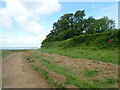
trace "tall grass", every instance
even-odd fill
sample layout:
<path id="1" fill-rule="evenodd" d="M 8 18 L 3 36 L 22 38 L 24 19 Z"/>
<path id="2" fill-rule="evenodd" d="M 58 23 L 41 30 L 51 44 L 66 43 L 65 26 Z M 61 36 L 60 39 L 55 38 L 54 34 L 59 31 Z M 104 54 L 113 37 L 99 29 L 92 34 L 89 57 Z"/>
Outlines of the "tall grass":
<path id="1" fill-rule="evenodd" d="M 75 47 L 64 49 L 58 47 L 56 48 L 44 48 L 40 49 L 40 51 L 50 53 L 58 54 L 74 58 L 82 58 L 92 60 L 97 60 L 105 62 L 113 63 L 114 64 L 118 64 L 118 49 L 117 48 L 113 49 L 100 49 L 96 47 L 87 47 L 81 46 L 83 47 L 79 46 L 76 46 L 78 47 Z"/>

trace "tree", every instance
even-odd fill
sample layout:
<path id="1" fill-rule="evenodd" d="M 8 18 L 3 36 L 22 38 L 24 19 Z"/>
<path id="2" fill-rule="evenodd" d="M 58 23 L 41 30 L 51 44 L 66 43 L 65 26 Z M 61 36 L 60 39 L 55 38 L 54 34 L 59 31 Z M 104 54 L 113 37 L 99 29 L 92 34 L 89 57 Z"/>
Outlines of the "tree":
<path id="1" fill-rule="evenodd" d="M 75 14 L 71 13 L 65 14 L 58 19 L 58 21 L 53 24 L 53 28 L 49 34 L 47 36 L 45 40 L 43 40 L 42 44 L 49 43 L 47 42 L 60 41 L 65 40 L 69 38 L 83 34 L 83 30 L 84 31 L 86 35 L 87 34 L 99 33 L 114 29 L 115 27 L 115 21 L 112 20 L 105 16 L 104 17 L 99 19 L 95 19 L 95 18 L 91 16 L 88 18 L 84 18 L 86 14 L 85 15 L 85 10 L 79 10 L 74 13 Z"/>
<path id="2" fill-rule="evenodd" d="M 95 28 L 96 19 L 91 16 L 89 18 L 85 20 L 85 23 L 84 28 L 86 32 L 86 33 L 90 34 L 95 33 L 95 29 L 94 26 Z"/>
<path id="3" fill-rule="evenodd" d="M 96 31 L 99 32 L 104 32 L 110 30 L 115 29 L 115 23 L 114 22 L 116 21 L 112 21 L 114 20 L 107 18 L 109 17 L 104 16 L 104 17 L 97 20 L 96 24 L 97 28 Z"/>

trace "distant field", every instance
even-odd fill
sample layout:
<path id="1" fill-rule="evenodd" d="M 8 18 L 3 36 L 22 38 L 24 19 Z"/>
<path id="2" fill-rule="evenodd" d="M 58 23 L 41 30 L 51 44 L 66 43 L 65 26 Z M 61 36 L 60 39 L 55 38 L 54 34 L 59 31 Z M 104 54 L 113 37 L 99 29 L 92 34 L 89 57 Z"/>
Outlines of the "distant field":
<path id="1" fill-rule="evenodd" d="M 2 58 L 4 58 L 11 54 L 15 52 L 16 51 L 8 50 L 3 50 L 2 53 Z"/>
<path id="2" fill-rule="evenodd" d="M 2 55 L 2 59 L 13 53 L 21 51 L 25 51 L 23 50 L 2 50 L 2 54 L 0 55 Z"/>

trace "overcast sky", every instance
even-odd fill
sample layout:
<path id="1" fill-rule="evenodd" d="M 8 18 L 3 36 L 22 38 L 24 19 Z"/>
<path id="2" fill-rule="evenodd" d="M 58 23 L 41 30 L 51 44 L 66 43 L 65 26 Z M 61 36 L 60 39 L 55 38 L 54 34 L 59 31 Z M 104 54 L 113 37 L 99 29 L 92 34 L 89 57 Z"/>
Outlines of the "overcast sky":
<path id="1" fill-rule="evenodd" d="M 83 2 L 83 0 L 75 0 L 75 2 L 68 0 L 64 1 L 64 2 L 61 0 L 37 0 L 33 2 L 33 0 L 28 2 L 28 0 L 24 1 L 26 0 L 4 0 L 5 3 L 1 3 L 4 2 L 0 0 L 0 45 L 1 45 L 0 47 L 40 47 L 42 41 L 50 31 L 52 28 L 53 23 L 57 21 L 60 17 L 60 16 L 65 14 L 66 13 L 73 13 L 78 10 L 85 10 L 86 16 L 87 19 L 90 16 L 92 16 L 98 19 L 104 16 L 108 16 L 111 19 L 115 20 L 116 24 L 116 28 L 118 25 L 118 5 L 117 0 L 108 0 L 112 2 L 104 2 L 101 0 L 103 2 L 98 1 L 100 2 L 91 2 L 88 0 L 85 1 L 87 2 Z"/>

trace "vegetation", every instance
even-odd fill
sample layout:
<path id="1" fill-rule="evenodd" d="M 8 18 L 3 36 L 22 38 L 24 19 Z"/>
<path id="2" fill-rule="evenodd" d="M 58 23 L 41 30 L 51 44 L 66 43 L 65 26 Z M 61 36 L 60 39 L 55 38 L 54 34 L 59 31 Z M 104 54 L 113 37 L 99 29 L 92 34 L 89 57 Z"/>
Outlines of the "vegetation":
<path id="1" fill-rule="evenodd" d="M 16 51 L 8 50 L 2 50 L 2 58 L 4 58 L 11 54 L 15 52 Z"/>
<path id="2" fill-rule="evenodd" d="M 52 87 L 54 86 L 56 88 L 65 88 L 59 85 L 49 76 L 49 72 L 44 70 L 45 69 L 42 69 L 33 64 L 33 68 L 41 74 L 43 78 L 48 80 Z"/>
<path id="3" fill-rule="evenodd" d="M 3 50 L 2 49 L 1 54 L 2 59 L 13 53 L 21 51 L 26 51 L 24 50 Z"/>
<path id="4" fill-rule="evenodd" d="M 75 87 L 82 88 L 116 88 L 117 86 L 117 78 L 116 76 L 118 75 L 114 74 L 114 76 L 112 73 L 112 77 L 110 76 L 106 76 L 106 74 L 104 74 L 101 76 L 102 75 L 98 74 L 102 72 L 98 69 L 89 69 L 91 68 L 84 70 L 80 69 L 82 68 L 77 69 L 76 65 L 73 64 L 72 66 L 70 65 L 66 66 L 65 64 L 61 63 L 52 63 L 55 62 L 61 61 L 63 60 L 58 60 L 46 55 L 41 53 L 41 55 L 39 51 L 35 52 L 33 52 L 30 54 L 30 58 L 31 56 L 33 57 L 29 59 L 35 60 L 34 61 L 33 66 L 35 70 L 39 72 L 43 77 L 51 83 L 51 85 L 57 88 L 67 88 L 68 85 L 71 85 Z M 50 72 L 54 72 L 58 74 L 58 75 L 60 74 L 64 75 L 67 79 L 66 80 L 59 83 L 55 81 L 55 79 L 51 77 Z M 44 66 L 42 67 L 38 66 L 40 65 Z M 104 72 L 108 73 L 110 72 L 106 71 Z M 57 77 L 56 74 L 55 77 Z M 44 68 L 46 67 L 47 69 Z M 59 79 L 58 77 L 57 79 Z M 35 64 L 36 63 L 38 64 Z M 53 76 L 54 78 L 54 75 Z M 95 78 L 96 77 L 98 78 Z"/>
<path id="5" fill-rule="evenodd" d="M 82 80 L 79 79 L 78 76 L 71 74 L 73 73 L 68 72 L 68 70 L 64 68 L 59 66 L 52 63 L 47 63 L 49 60 L 43 58 L 43 56 L 38 57 L 38 56 L 35 58 L 40 59 L 39 62 L 46 66 L 52 71 L 59 73 L 57 74 L 61 74 L 65 75 L 68 79 L 69 80 L 63 83 L 66 84 L 72 84 L 78 87 L 88 88 L 89 87 L 95 88 L 98 87 L 86 81 Z M 42 73 L 46 75 L 44 76 L 46 76 L 50 78 L 49 74 L 47 73 L 49 72 L 45 73 L 43 73 L 47 71 L 45 71 Z M 37 68 L 38 70 L 41 68 Z M 57 86 L 59 86 L 58 84 Z M 52 83 L 53 85 L 53 82 Z"/>
<path id="6" fill-rule="evenodd" d="M 97 19 L 96 19 L 91 16 L 90 17 L 86 19 L 85 17 L 84 19 L 85 15 L 85 10 L 81 11 L 81 10 L 76 11 L 73 15 L 73 13 L 69 13 L 62 16 L 61 16 L 59 20 L 53 24 L 53 28 L 49 34 L 47 36 L 45 40 L 43 40 L 42 45 L 43 48 L 45 46 L 43 45 L 49 42 L 57 41 L 61 41 L 66 40 L 75 36 L 77 36 L 87 34 L 91 34 L 100 33 L 115 29 L 115 24 L 113 20 L 108 18 L 109 17 L 104 16 L 103 18 Z"/>
<path id="7" fill-rule="evenodd" d="M 109 30 L 111 31 L 107 31 L 102 33 L 91 34 L 87 34 L 83 35 L 75 36 L 74 37 L 63 41 L 49 42 L 45 44 L 41 45 L 47 48 L 48 47 L 60 47 L 69 48 L 78 46 L 82 45 L 80 46 L 85 46 L 94 47 L 94 46 L 100 49 L 111 48 L 117 48 L 118 46 L 118 38 L 119 30 Z"/>
<path id="8" fill-rule="evenodd" d="M 83 47 L 85 46 L 79 47 L 80 46 L 71 48 L 65 49 L 63 49 L 59 47 L 53 48 L 55 47 L 51 48 L 44 48 L 40 49 L 41 52 L 45 52 L 53 54 L 58 54 L 66 56 L 73 58 L 82 58 L 92 60 L 97 60 L 105 62 L 109 62 L 114 64 L 118 64 L 118 49 L 110 49 L 112 50 L 103 49 L 99 50 L 101 49 L 94 47 Z"/>
<path id="9" fill-rule="evenodd" d="M 73 14 L 74 13 L 69 13 L 62 16 L 61 16 L 59 20 L 53 24 L 53 29 L 47 36 L 45 40 L 43 40 L 42 45 L 40 50 L 44 52 L 54 53 L 63 55 L 68 56 L 74 58 L 83 58 L 95 60 L 99 60 L 105 62 L 109 62 L 114 64 L 118 64 L 118 48 L 119 40 L 118 42 L 119 35 L 118 35 L 120 30 L 115 29 L 115 24 L 113 20 L 106 17 L 100 18 L 101 19 L 96 19 L 90 16 L 88 19 L 84 18 L 85 14 L 85 11 L 78 10 Z"/>
<path id="10" fill-rule="evenodd" d="M 85 76 L 89 77 L 94 76 L 97 74 L 98 74 L 98 70 L 89 70 L 85 72 Z"/>
<path id="11" fill-rule="evenodd" d="M 85 35 L 76 36 L 72 38 L 62 41 L 50 42 L 45 44 L 45 46 L 40 49 L 43 52 L 54 53 L 63 55 L 68 56 L 74 58 L 84 58 L 92 60 L 99 60 L 105 62 L 109 62 L 114 64 L 118 64 L 118 38 L 119 30 L 112 30 L 108 31 L 105 31 L 107 32 L 93 34 Z M 109 39 L 113 40 L 111 41 L 113 42 L 109 42 Z"/>
<path id="12" fill-rule="evenodd" d="M 115 24 L 113 20 L 108 18 L 109 17 L 105 17 L 98 19 L 96 19 L 91 16 L 88 18 L 84 18 L 85 16 L 85 11 L 78 10 L 73 14 L 74 13 L 69 13 L 62 16 L 61 16 L 59 20 L 53 24 L 53 28 L 42 43 L 41 49 L 40 50 L 36 50 L 36 52 L 46 52 L 54 55 L 58 54 L 66 56 L 73 58 L 82 58 L 83 62 L 79 62 L 78 63 L 76 59 L 69 59 L 65 60 L 65 57 L 63 61 L 61 60 L 63 59 L 58 60 L 54 57 L 46 56 L 48 55 L 43 55 L 39 54 L 39 56 L 34 54 L 36 59 L 37 58 L 42 65 L 45 66 L 51 71 L 55 72 L 55 73 L 64 75 L 67 79 L 67 80 L 61 83 L 60 87 L 64 88 L 67 85 L 72 85 L 76 87 L 83 88 L 106 88 L 104 87 L 111 88 L 109 87 L 115 88 L 117 87 L 118 75 L 117 70 L 113 69 L 113 71 L 112 72 L 106 69 L 102 70 L 100 69 L 102 65 L 105 66 L 109 67 L 109 65 L 113 65 L 113 67 L 117 67 L 117 66 L 113 64 L 118 64 L 118 48 L 119 42 L 118 44 L 119 32 L 120 30 L 115 29 Z M 93 67 L 92 68 L 93 63 L 85 64 L 89 62 L 92 60 L 91 62 L 95 62 Z M 49 73 L 48 71 L 45 75 L 45 76 L 49 77 Z M 54 63 L 58 61 L 59 63 Z M 73 63 L 71 65 L 70 61 L 71 62 Z M 37 67 L 38 69 L 41 67 Z M 62 63 L 61 64 L 60 62 L 64 62 Z M 85 62 L 87 62 L 86 63 L 82 63 Z M 98 62 L 101 61 L 103 62 Z"/>

